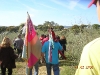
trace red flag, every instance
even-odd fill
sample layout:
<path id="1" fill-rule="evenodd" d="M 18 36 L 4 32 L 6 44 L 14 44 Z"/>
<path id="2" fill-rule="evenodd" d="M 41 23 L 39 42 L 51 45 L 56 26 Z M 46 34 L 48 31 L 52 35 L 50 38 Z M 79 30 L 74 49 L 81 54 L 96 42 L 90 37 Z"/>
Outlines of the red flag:
<path id="1" fill-rule="evenodd" d="M 90 4 L 87 6 L 90 7 L 93 5 L 91 4 L 95 4 L 97 7 L 97 11 L 99 22 L 100 20 L 100 0 L 92 0 Z"/>
<path id="2" fill-rule="evenodd" d="M 96 6 L 97 0 L 92 0 L 90 4 L 87 6 L 90 7 L 93 5 L 91 4 L 95 4 Z"/>
<path id="3" fill-rule="evenodd" d="M 28 13 L 28 15 L 26 27 L 25 41 L 25 44 L 27 53 L 28 67 L 31 68 L 32 67 L 37 63 L 41 56 L 41 48 L 42 46 L 40 41 L 38 37 L 34 26 L 29 15 Z"/>

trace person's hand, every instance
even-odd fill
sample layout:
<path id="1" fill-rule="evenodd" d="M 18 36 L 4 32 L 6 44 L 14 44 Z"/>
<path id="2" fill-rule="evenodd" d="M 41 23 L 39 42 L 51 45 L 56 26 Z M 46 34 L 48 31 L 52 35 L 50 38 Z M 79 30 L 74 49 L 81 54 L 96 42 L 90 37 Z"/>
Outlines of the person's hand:
<path id="1" fill-rule="evenodd" d="M 45 63 L 45 59 L 43 57 L 42 59 L 42 63 Z"/>
<path id="2" fill-rule="evenodd" d="M 0 66 L 2 62 L 3 61 L 0 61 Z"/>

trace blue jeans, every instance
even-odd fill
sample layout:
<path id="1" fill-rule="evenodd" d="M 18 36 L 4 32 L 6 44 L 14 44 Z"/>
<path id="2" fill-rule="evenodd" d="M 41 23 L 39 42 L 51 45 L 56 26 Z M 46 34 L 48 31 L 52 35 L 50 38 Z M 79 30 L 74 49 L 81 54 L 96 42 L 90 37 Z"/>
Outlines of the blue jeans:
<path id="1" fill-rule="evenodd" d="M 34 66 L 34 75 L 38 75 L 38 69 L 39 65 L 38 67 L 39 63 L 38 61 Z M 28 67 L 26 67 L 26 74 L 28 75 L 29 70 L 30 71 L 30 75 L 32 75 L 32 69 L 28 69 Z"/>
<path id="2" fill-rule="evenodd" d="M 54 64 L 46 63 L 47 73 L 47 75 L 51 75 L 51 67 L 53 67 L 53 69 L 54 75 L 59 75 L 60 70 L 59 69 L 59 64 Z"/>

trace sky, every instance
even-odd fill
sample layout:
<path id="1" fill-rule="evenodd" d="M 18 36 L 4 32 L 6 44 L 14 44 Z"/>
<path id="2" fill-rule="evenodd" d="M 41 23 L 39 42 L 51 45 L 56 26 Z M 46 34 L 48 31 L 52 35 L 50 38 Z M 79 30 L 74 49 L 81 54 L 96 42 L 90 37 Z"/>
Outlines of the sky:
<path id="1" fill-rule="evenodd" d="M 37 25 L 45 23 L 45 21 L 54 21 L 54 22 L 59 24 L 60 25 L 68 26 L 72 26 L 76 24 L 80 25 L 81 24 L 100 24 L 98 20 L 96 9 L 96 7 L 97 6 L 93 5 L 89 8 L 88 9 L 88 4 L 92 1 L 90 0 L 0 0 L 0 26 L 17 26 L 21 24 L 21 23 L 25 23 L 27 19 L 27 12 L 28 12 L 31 18 L 34 25 Z"/>

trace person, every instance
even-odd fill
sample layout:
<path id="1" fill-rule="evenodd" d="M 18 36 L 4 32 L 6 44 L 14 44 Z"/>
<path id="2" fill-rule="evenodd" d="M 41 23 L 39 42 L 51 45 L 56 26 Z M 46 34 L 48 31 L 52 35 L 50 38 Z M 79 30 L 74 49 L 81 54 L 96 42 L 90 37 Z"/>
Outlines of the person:
<path id="1" fill-rule="evenodd" d="M 39 38 L 41 42 L 41 44 L 44 38 L 44 34 L 41 34 L 40 38 Z"/>
<path id="2" fill-rule="evenodd" d="M 59 49 L 58 53 L 58 57 L 59 57 L 59 53 L 60 54 L 62 58 L 66 60 L 66 58 L 64 54 L 62 53 L 63 49 L 62 50 L 61 52 Z M 56 35 L 56 37 L 55 41 L 59 42 L 60 44 L 60 36 Z M 63 46 L 61 47 L 63 48 Z"/>
<path id="3" fill-rule="evenodd" d="M 44 39 L 43 39 L 41 43 L 42 43 L 42 47 L 44 43 L 49 40 L 49 35 L 48 33 Z M 40 64 L 45 63 L 45 60 L 42 61 L 41 57 L 39 63 Z M 42 55 L 41 54 L 41 56 L 42 56 Z"/>
<path id="4" fill-rule="evenodd" d="M 64 53 L 66 50 L 66 46 L 67 42 L 65 36 L 61 36 L 60 40 L 59 41 L 62 47 L 63 47 L 62 53 L 65 57 Z M 61 56 L 62 60 L 63 59 L 65 58 Z"/>
<path id="5" fill-rule="evenodd" d="M 16 38 L 14 42 L 16 46 L 17 52 L 19 57 L 21 57 L 22 53 L 23 45 L 24 43 L 23 38 L 22 40 L 20 33 L 17 38 Z"/>
<path id="6" fill-rule="evenodd" d="M 42 47 L 42 57 L 43 57 L 44 57 L 45 54 L 45 57 L 46 58 L 42 58 L 44 60 L 45 59 L 46 61 L 47 75 L 51 75 L 51 69 L 53 66 L 54 75 L 59 75 L 60 70 L 59 69 L 59 63 L 58 54 L 58 50 L 62 50 L 62 47 L 58 41 L 55 41 L 56 37 L 55 36 L 51 37 L 54 39 L 50 39 L 50 35 L 49 33 L 49 40 L 44 43 Z M 52 35 L 55 35 L 54 31 L 53 34 L 50 34 Z M 52 43 L 51 40 L 53 41 L 53 44 L 50 43 Z"/>
<path id="7" fill-rule="evenodd" d="M 50 32 L 48 33 L 51 33 L 53 39 L 55 39 L 55 33 L 53 29 L 53 27 L 50 27 L 48 31 Z"/>
<path id="8" fill-rule="evenodd" d="M 75 75 L 100 75 L 100 37 L 98 38 L 97 38 L 90 42 L 88 44 L 84 46 L 81 56 L 79 64 L 77 67 L 77 69 L 75 73 Z M 96 4 L 97 8 L 98 12 L 99 10 L 98 16 L 99 14 L 99 20 L 100 18 L 100 0 L 92 0 L 91 5 L 90 3 L 89 8 L 92 4 Z"/>
<path id="9" fill-rule="evenodd" d="M 44 39 L 43 39 L 42 44 L 42 46 L 45 42 L 49 40 L 49 35 L 48 33 Z"/>
<path id="10" fill-rule="evenodd" d="M 11 47 L 11 43 L 9 38 L 5 37 L 4 37 L 0 46 L 0 59 L 1 71 L 2 75 L 6 75 L 6 69 L 8 69 L 8 75 L 12 75 L 13 70 L 11 69 L 16 68 L 15 61 L 16 58 L 18 57 L 14 52 L 13 48 Z"/>

